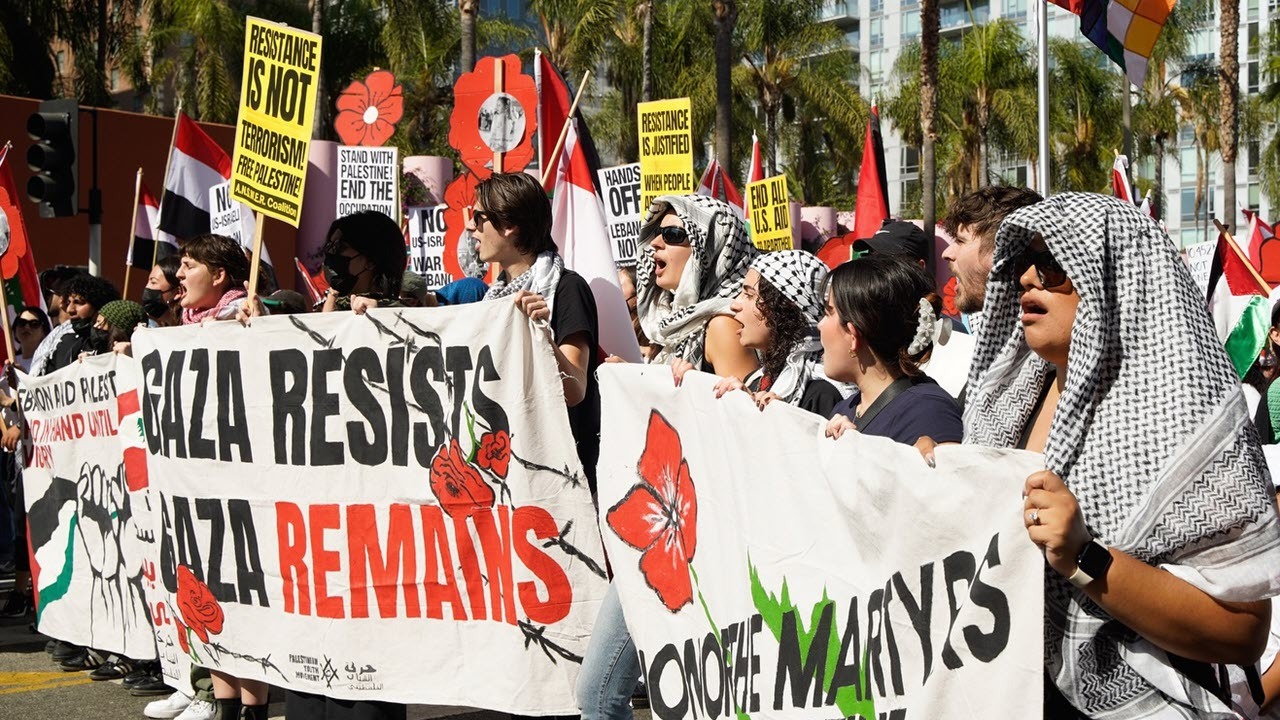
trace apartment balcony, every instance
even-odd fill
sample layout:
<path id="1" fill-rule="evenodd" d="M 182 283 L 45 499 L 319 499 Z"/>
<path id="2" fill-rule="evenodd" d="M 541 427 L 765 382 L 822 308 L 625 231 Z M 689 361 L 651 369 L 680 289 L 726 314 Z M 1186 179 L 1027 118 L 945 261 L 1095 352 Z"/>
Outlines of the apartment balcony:
<path id="1" fill-rule="evenodd" d="M 830 22 L 842 28 L 849 28 L 857 25 L 859 21 L 859 10 L 857 0 L 828 0 L 823 5 L 819 19 L 824 22 Z"/>

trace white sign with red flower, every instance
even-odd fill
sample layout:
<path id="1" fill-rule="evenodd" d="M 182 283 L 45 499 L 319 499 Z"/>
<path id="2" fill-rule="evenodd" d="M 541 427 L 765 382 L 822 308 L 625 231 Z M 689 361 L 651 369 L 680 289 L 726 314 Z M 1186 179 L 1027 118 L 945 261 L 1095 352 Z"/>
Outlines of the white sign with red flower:
<path id="1" fill-rule="evenodd" d="M 47 376 L 20 375 L 19 397 L 29 432 L 22 475 L 32 556 L 32 580 L 36 591 L 37 629 L 51 637 L 140 660 L 156 658 L 156 643 L 144 588 L 156 571 L 152 559 L 159 554 L 152 527 L 145 462 L 131 454 L 127 463 L 124 447 L 137 437 L 139 403 L 135 380 L 128 372 L 131 361 L 117 354 L 88 357 Z"/>
<path id="2" fill-rule="evenodd" d="M 337 698 L 469 706 L 531 715 L 575 713 L 574 684 L 607 580 L 592 498 L 574 445 L 550 339 L 506 301 L 436 309 L 374 309 L 359 317 L 350 313 L 258 318 L 248 330 L 233 323 L 138 331 L 133 340 L 141 378 L 142 419 L 156 506 L 160 603 L 172 619 L 161 640 L 180 662 L 190 662 L 276 685 Z"/>
<path id="3" fill-rule="evenodd" d="M 1021 492 L 1025 478 L 1044 465 L 1039 454 L 970 447 L 939 447 L 935 470 L 911 447 L 850 432 L 837 441 L 824 436 L 826 419 L 776 401 L 760 411 L 745 392 L 715 398 L 714 377 L 691 371 L 677 389 L 667 367 L 604 365 L 598 372 L 603 410 L 598 489 L 605 541 L 628 628 L 637 647 L 654 717 L 664 720 L 734 718 L 1023 718 L 1041 713 L 1044 559 L 1023 528 Z"/>

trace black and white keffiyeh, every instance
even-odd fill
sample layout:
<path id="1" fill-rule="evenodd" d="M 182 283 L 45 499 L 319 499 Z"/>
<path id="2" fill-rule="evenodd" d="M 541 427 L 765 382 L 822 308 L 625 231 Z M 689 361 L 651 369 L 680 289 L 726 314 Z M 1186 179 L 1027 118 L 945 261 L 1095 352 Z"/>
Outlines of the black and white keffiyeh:
<path id="1" fill-rule="evenodd" d="M 739 292 L 751 262 L 759 253 L 750 241 L 743 221 L 728 204 L 707 196 L 659 196 L 649 209 L 641 228 L 637 266 L 637 311 L 643 331 L 659 351 L 650 359 L 651 363 L 668 363 L 675 359 L 683 359 L 698 367 L 704 359 L 704 343 L 707 324 L 717 315 L 732 315 L 729 307 Z M 675 293 L 656 286 L 654 251 L 649 241 L 659 232 L 661 220 L 669 208 L 674 210 L 689 234 L 693 254 L 684 270 Z"/>
<path id="2" fill-rule="evenodd" d="M 808 334 L 791 348 L 782 371 L 768 389 L 790 404 L 797 404 L 804 394 L 810 381 L 814 379 L 827 379 L 822 370 L 823 354 L 818 328 L 825 306 L 823 286 L 828 270 L 826 264 L 809 252 L 796 250 L 762 253 L 750 265 L 761 277 L 799 309 L 808 323 Z"/>
<path id="3" fill-rule="evenodd" d="M 1000 447 L 1015 447 L 1048 375 L 1049 365 L 1028 350 L 1019 317 L 1019 284 L 1013 273 L 1014 260 L 1038 233 L 1077 289 L 1079 302 L 1071 334 L 1067 375 L 1045 448 L 1045 466 L 1061 476 L 1077 498 L 1090 531 L 1101 542 L 1168 571 L 1214 597 L 1226 601 L 1258 600 L 1280 593 L 1280 534 L 1270 480 L 1255 432 L 1249 422 L 1239 380 L 1218 341 L 1201 294 L 1173 246 L 1155 223 L 1134 206 L 1103 195 L 1065 194 L 1009 214 L 999 230 L 986 296 L 984 324 L 975 347 L 965 414 L 965 442 Z M 1124 627 L 1050 569 L 1046 573 L 1045 669 L 1066 699 L 1093 718 L 1234 718 L 1221 701 L 1174 669 L 1168 654 Z"/>
<path id="4" fill-rule="evenodd" d="M 558 253 L 550 251 L 539 254 L 530 268 L 514 279 L 498 279 L 488 289 L 483 299 L 487 301 L 508 297 L 522 290 L 541 295 L 545 300 L 549 311 L 553 311 L 555 291 L 564 270 L 563 262 Z"/>

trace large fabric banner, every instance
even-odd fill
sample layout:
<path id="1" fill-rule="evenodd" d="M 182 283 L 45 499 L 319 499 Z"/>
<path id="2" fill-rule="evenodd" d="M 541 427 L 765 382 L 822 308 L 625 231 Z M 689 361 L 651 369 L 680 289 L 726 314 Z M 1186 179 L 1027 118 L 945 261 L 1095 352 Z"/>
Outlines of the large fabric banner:
<path id="1" fill-rule="evenodd" d="M 608 422 L 603 423 L 599 484 L 602 530 L 626 620 L 637 647 L 655 719 L 773 717 L 782 718 L 1038 718 L 1042 701 L 1042 557 L 1021 526 L 1021 491 L 1026 477 L 1042 465 L 1038 454 L 962 447 L 938 447 L 936 469 L 929 468 L 914 448 L 851 432 L 837 441 L 824 437 L 825 419 L 775 401 L 761 413 L 744 392 L 714 398 L 714 377 L 692 372 L 675 388 L 668 368 L 606 365 L 598 373 Z"/>
<path id="2" fill-rule="evenodd" d="M 247 328 L 229 323 L 136 332 L 132 343 L 141 374 L 142 406 L 152 491 L 157 496 L 160 596 L 172 621 L 164 627 L 183 655 L 198 664 L 285 687 L 340 698 L 472 706 L 526 714 L 576 713 L 573 686 L 606 582 L 603 555 L 591 497 L 571 435 L 555 358 L 545 329 L 533 326 L 509 302 L 443 308 L 260 318 Z"/>
<path id="3" fill-rule="evenodd" d="M 19 373 L 19 399 L 29 432 L 23 480 L 32 554 L 32 577 L 37 596 L 37 626 L 42 634 L 140 660 L 157 657 L 145 588 L 155 568 L 149 559 L 157 554 L 148 494 L 145 457 L 123 453 L 121 435 L 136 436 L 139 404 L 130 359 L 111 354 L 83 359 L 47 376 L 35 377 Z"/>

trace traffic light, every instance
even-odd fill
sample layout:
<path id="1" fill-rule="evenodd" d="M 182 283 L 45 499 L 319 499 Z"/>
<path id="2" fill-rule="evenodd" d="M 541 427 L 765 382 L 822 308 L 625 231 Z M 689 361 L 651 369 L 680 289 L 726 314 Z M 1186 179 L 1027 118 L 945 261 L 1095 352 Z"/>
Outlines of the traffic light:
<path id="1" fill-rule="evenodd" d="M 27 157 L 29 168 L 35 173 L 28 181 L 27 190 L 29 198 L 38 204 L 40 216 L 44 218 L 75 216 L 79 209 L 77 186 L 78 172 L 78 102 L 73 99 L 41 101 L 38 111 L 29 116 L 27 123 L 28 134 L 35 142 L 28 150 Z"/>

